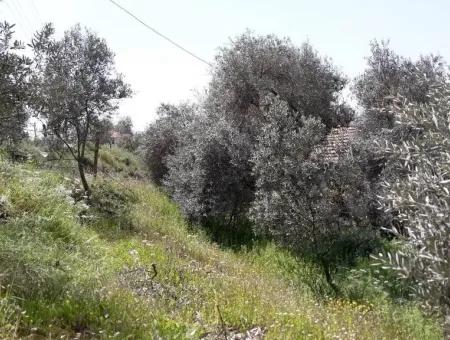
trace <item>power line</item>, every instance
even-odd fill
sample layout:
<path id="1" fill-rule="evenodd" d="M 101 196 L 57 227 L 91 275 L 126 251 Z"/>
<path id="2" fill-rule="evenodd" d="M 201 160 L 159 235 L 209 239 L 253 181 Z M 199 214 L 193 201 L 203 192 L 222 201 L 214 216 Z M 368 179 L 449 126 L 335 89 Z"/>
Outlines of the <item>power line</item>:
<path id="1" fill-rule="evenodd" d="M 33 30 L 34 32 L 33 25 L 33 24 L 29 19 L 27 12 L 25 11 L 20 3 L 20 1 L 17 1 L 16 3 L 19 11 L 22 15 L 29 28 L 33 36 Z"/>
<path id="2" fill-rule="evenodd" d="M 11 1 L 12 7 L 17 14 L 17 16 L 19 19 L 21 26 L 22 24 L 24 28 L 24 32 L 27 31 L 29 31 L 26 33 L 32 36 L 33 36 L 33 28 L 28 19 L 24 14 L 22 8 L 22 7 L 18 1 Z"/>
<path id="3" fill-rule="evenodd" d="M 9 11 L 11 15 L 12 20 L 14 20 L 13 24 L 17 24 L 19 21 L 17 16 L 15 12 L 16 11 L 13 11 L 12 7 L 9 3 L 8 1 L 3 2 L 5 3 L 8 8 Z M 20 23 L 17 27 L 16 25 L 16 30 L 20 30 L 24 36 L 26 36 L 26 32 Z"/>
<path id="4" fill-rule="evenodd" d="M 39 25 L 43 25 L 43 22 L 39 11 L 34 1 L 35 0 L 31 0 L 31 2 L 33 10 L 36 14 L 37 18 L 39 22 Z"/>
<path id="5" fill-rule="evenodd" d="M 124 12 L 133 18 L 147 28 L 170 43 L 198 60 L 202 62 L 212 68 L 212 64 L 185 48 L 168 37 L 158 31 L 144 22 L 131 12 L 113 0 L 107 0 L 109 1 Z"/>

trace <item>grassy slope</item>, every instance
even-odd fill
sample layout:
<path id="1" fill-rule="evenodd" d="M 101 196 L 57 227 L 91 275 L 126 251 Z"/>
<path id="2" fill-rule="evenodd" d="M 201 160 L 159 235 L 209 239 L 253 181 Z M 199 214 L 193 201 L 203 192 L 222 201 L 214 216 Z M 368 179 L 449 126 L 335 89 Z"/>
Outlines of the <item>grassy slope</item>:
<path id="1" fill-rule="evenodd" d="M 15 166 L 0 162 L 0 196 L 6 197 L 8 203 L 2 205 L 8 217 L 0 220 L 0 338 L 20 337 L 32 334 L 37 338 L 63 336 L 72 337 L 78 333 L 86 337 L 149 338 L 198 338 L 210 332 L 221 334 L 221 317 L 228 327 L 245 330 L 259 325 L 267 330 L 267 338 L 299 338 L 436 339 L 440 338 L 439 330 L 434 323 L 423 318 L 415 306 L 396 306 L 380 295 L 372 298 L 372 302 L 361 303 L 332 299 L 317 300 L 312 293 L 310 287 L 323 279 L 312 265 L 295 261 L 291 256 L 272 245 L 261 246 L 249 251 L 235 252 L 221 249 L 199 234 L 190 232 L 175 205 L 163 194 L 151 185 L 131 180 L 123 180 L 120 186 L 125 185 L 135 193 L 138 199 L 132 208 L 130 227 L 119 229 L 113 221 L 97 218 L 81 225 L 77 215 L 81 208 L 73 204 L 67 196 L 68 179 L 51 171 L 41 171 L 29 166 Z M 152 264 L 156 265 L 158 275 L 152 280 Z"/>
<path id="2" fill-rule="evenodd" d="M 102 145 L 99 152 L 98 171 L 101 174 L 110 174 L 115 176 L 140 178 L 144 177 L 145 172 L 141 163 L 136 155 L 122 148 L 115 146 Z M 31 142 L 25 142 L 20 145 L 19 149 L 21 154 L 28 155 L 34 163 L 38 163 L 42 167 L 49 169 L 53 169 L 74 176 L 78 175 L 74 160 L 68 151 L 62 154 L 51 153 L 43 153 L 41 149 L 47 149 L 42 146 L 38 146 Z M 86 156 L 93 164 L 94 147 L 93 143 L 87 143 Z M 43 154 L 48 154 L 44 158 Z M 0 148 L 0 156 L 2 151 Z"/>

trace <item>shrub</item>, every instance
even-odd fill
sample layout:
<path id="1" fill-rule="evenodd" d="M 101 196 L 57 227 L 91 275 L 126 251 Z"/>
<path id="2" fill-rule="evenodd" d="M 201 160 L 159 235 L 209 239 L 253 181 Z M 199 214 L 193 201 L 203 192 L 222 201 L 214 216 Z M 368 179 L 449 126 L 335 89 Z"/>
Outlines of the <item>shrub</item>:
<path id="1" fill-rule="evenodd" d="M 119 183 L 115 183 L 110 180 L 97 180 L 92 186 L 92 192 L 87 199 L 87 203 L 94 212 L 101 217 L 114 221 L 121 229 L 133 229 L 130 212 L 132 204 L 136 201 L 136 197 L 132 191 Z"/>

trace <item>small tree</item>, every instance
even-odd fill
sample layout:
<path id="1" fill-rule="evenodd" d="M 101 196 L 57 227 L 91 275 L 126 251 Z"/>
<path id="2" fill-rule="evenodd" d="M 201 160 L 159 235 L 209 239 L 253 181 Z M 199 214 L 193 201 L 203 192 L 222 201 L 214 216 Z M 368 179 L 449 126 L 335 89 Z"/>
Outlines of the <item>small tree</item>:
<path id="1" fill-rule="evenodd" d="M 28 117 L 26 108 L 29 97 L 28 79 L 31 73 L 31 60 L 24 56 L 17 54 L 16 51 L 22 49 L 23 45 L 17 41 L 13 41 L 14 25 L 4 22 L 0 24 L 0 143 L 7 142 L 10 146 L 14 145 L 24 137 L 24 130 Z"/>
<path id="2" fill-rule="evenodd" d="M 124 135 L 133 135 L 133 124 L 132 119 L 128 116 L 122 118 L 116 123 L 115 128 L 118 132 Z"/>
<path id="3" fill-rule="evenodd" d="M 86 145 L 94 125 L 105 117 L 109 117 L 117 109 L 118 99 L 124 98 L 130 95 L 130 89 L 115 71 L 114 66 L 114 54 L 108 47 L 105 41 L 89 31 L 77 26 L 66 32 L 60 41 L 53 38 L 54 28 L 48 23 L 36 36 L 32 41 L 32 45 L 35 55 L 36 73 L 33 80 L 33 84 L 36 90 L 33 102 L 33 106 L 38 115 L 46 121 L 47 129 L 63 142 L 76 162 L 84 190 L 89 193 L 90 189 L 85 175 L 86 157 Z"/>
<path id="4" fill-rule="evenodd" d="M 196 113 L 196 107 L 189 104 L 174 105 L 166 104 L 161 104 L 157 110 L 158 119 L 148 127 L 144 133 L 142 151 L 146 164 L 150 171 L 150 175 L 152 179 L 156 184 L 161 185 L 163 180 L 168 172 L 166 161 L 168 156 L 174 154 L 180 140 L 183 139 L 188 126 L 192 121 Z"/>
<path id="5" fill-rule="evenodd" d="M 126 149 L 130 151 L 133 149 L 133 138 L 134 140 L 133 124 L 132 120 L 129 116 L 125 116 L 118 121 L 114 127 L 115 131 L 119 133 L 120 137 L 118 141 L 118 146 L 119 146 Z"/>
<path id="6" fill-rule="evenodd" d="M 387 212 L 397 211 L 396 219 L 403 229 L 392 227 L 392 231 L 403 246 L 400 251 L 380 255 L 383 265 L 393 269 L 400 278 L 410 280 L 416 283 L 413 287 L 414 295 L 422 299 L 424 307 L 429 311 L 438 312 L 443 315 L 446 337 L 450 336 L 450 155 L 450 85 L 448 80 L 440 80 L 430 88 L 429 99 L 426 103 L 410 102 L 403 98 L 398 97 L 391 111 L 396 118 L 398 128 L 407 132 L 399 143 L 387 143 L 382 151 L 387 153 L 392 171 L 385 184 L 385 190 L 382 201 Z"/>

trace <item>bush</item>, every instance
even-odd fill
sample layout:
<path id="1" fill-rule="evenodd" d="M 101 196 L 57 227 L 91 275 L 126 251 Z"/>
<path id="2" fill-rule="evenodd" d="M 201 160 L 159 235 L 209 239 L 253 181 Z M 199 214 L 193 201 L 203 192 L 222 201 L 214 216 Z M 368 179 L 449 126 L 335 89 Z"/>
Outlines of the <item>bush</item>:
<path id="1" fill-rule="evenodd" d="M 132 204 L 136 202 L 136 197 L 132 191 L 119 183 L 113 183 L 115 182 L 100 179 L 93 183 L 91 193 L 89 197 L 87 197 L 87 202 L 90 207 L 90 210 L 101 217 L 111 220 L 122 229 L 132 229 L 133 227 L 132 221 L 130 213 Z"/>

